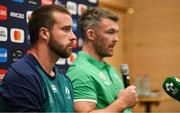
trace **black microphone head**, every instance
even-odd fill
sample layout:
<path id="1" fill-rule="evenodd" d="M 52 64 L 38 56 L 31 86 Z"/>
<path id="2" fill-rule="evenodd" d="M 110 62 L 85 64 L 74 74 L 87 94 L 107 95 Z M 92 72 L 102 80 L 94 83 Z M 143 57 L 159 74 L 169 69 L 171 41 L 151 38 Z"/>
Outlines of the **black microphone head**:
<path id="1" fill-rule="evenodd" d="M 170 96 L 179 101 L 180 101 L 180 79 L 176 78 L 178 77 L 171 76 L 169 77 L 164 81 L 163 85 L 162 85 L 165 92 Z"/>
<path id="2" fill-rule="evenodd" d="M 129 71 L 128 66 L 127 64 L 122 64 L 121 63 L 120 68 L 122 75 L 129 75 Z"/>

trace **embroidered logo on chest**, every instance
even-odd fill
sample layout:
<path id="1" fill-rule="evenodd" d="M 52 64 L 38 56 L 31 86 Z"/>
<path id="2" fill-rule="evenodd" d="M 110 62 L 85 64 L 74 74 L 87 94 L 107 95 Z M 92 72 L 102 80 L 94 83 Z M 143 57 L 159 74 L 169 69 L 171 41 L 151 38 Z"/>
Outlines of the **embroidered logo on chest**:
<path id="1" fill-rule="evenodd" d="M 67 96 L 67 99 L 71 99 L 70 95 L 70 91 L 66 86 L 65 88 L 65 92 Z"/>
<path id="2" fill-rule="evenodd" d="M 107 77 L 101 72 L 100 71 L 99 77 L 103 80 L 105 85 L 110 85 L 110 83 L 108 81 Z"/>

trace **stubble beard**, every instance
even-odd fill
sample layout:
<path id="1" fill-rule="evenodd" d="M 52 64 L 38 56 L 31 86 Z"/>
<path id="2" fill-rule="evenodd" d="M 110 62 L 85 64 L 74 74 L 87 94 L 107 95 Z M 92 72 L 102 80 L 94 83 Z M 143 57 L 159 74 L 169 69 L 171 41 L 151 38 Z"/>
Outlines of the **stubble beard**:
<path id="1" fill-rule="evenodd" d="M 113 55 L 108 53 L 107 50 L 108 52 L 108 48 L 106 48 L 102 45 L 98 44 L 100 45 L 96 44 L 98 45 L 94 45 L 95 48 L 98 55 L 103 58 L 106 57 L 112 57 Z"/>
<path id="2" fill-rule="evenodd" d="M 63 46 L 65 45 L 60 44 L 56 41 L 52 35 L 51 35 L 50 39 L 48 43 L 49 48 L 60 57 L 63 58 L 68 58 L 71 54 L 72 52 L 69 48 L 68 50 L 68 46 Z"/>

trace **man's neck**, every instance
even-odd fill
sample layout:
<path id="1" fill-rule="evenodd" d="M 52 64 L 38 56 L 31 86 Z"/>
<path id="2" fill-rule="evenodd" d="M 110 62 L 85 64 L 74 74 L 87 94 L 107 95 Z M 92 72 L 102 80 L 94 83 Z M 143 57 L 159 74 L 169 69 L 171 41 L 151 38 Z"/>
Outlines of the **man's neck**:
<path id="1" fill-rule="evenodd" d="M 41 47 L 41 51 L 38 47 L 36 48 L 32 48 L 30 51 L 30 52 L 38 61 L 42 67 L 49 75 L 53 77 L 54 75 L 55 77 L 55 73 L 53 72 L 53 68 L 57 60 L 57 58 L 54 58 L 52 54 L 47 54 L 49 53 L 45 50 L 47 49 L 42 49 Z"/>
<path id="2" fill-rule="evenodd" d="M 85 52 L 87 54 L 91 55 L 93 57 L 97 60 L 101 62 L 103 62 L 103 57 L 99 56 L 97 53 L 94 49 L 91 49 L 94 47 L 89 47 L 89 46 L 85 44 L 84 46 L 83 44 L 82 51 Z"/>

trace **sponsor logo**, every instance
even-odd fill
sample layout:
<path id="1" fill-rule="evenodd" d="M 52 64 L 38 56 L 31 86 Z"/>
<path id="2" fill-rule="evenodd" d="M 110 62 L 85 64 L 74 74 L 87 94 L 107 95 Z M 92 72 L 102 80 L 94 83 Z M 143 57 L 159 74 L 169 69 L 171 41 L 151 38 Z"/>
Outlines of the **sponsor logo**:
<path id="1" fill-rule="evenodd" d="M 77 56 L 76 53 L 72 53 L 70 57 L 67 59 L 67 62 L 70 66 L 72 64 L 76 57 Z"/>
<path id="2" fill-rule="evenodd" d="M 54 3 L 54 4 L 58 5 L 62 5 L 60 1 L 59 0 L 55 0 Z"/>
<path id="3" fill-rule="evenodd" d="M 7 62 L 7 55 L 8 57 L 7 53 L 7 49 L 3 48 L 0 48 L 0 62 Z"/>
<path id="4" fill-rule="evenodd" d="M 66 59 L 64 58 L 59 58 L 57 62 L 55 63 L 58 65 L 65 65 L 66 63 Z"/>
<path id="5" fill-rule="evenodd" d="M 85 12 L 88 7 L 87 6 L 83 4 L 79 4 L 78 7 L 78 14 L 80 15 L 84 12 Z"/>
<path id="6" fill-rule="evenodd" d="M 23 55 L 22 51 L 18 50 L 17 49 L 14 53 L 13 51 L 13 59 L 11 60 L 15 61 L 21 58 Z"/>
<path id="7" fill-rule="evenodd" d="M 29 5 L 30 4 L 37 5 L 38 4 L 37 0 L 28 0 Z"/>
<path id="8" fill-rule="evenodd" d="M 24 14 L 15 12 L 10 12 L 10 16 L 13 17 L 21 19 L 24 19 Z"/>
<path id="9" fill-rule="evenodd" d="M 67 8 L 72 15 L 76 15 L 77 13 L 77 4 L 75 2 L 69 1 L 66 3 Z"/>
<path id="10" fill-rule="evenodd" d="M 77 23 L 75 19 L 72 20 L 73 23 L 72 28 L 73 32 L 77 31 Z"/>
<path id="11" fill-rule="evenodd" d="M 11 37 L 11 41 L 15 43 L 24 43 L 24 30 L 16 28 L 12 28 L 10 31 Z"/>
<path id="12" fill-rule="evenodd" d="M 31 19 L 31 15 L 33 11 L 27 11 L 26 14 L 26 20 L 28 24 L 30 17 Z"/>
<path id="13" fill-rule="evenodd" d="M 25 1 L 23 0 L 12 0 L 12 1 L 20 3 L 23 3 Z"/>
<path id="14" fill-rule="evenodd" d="M 48 5 L 53 4 L 53 0 L 41 0 L 41 5 Z"/>
<path id="15" fill-rule="evenodd" d="M 7 20 L 7 7 L 6 7 L 2 5 L 0 5 L 0 20 Z"/>
<path id="16" fill-rule="evenodd" d="M 8 71 L 4 69 L 0 69 L 0 80 L 2 80 L 7 72 Z"/>
<path id="17" fill-rule="evenodd" d="M 70 91 L 66 86 L 65 88 L 65 92 L 67 95 L 67 99 L 71 99 L 70 92 Z"/>
<path id="18" fill-rule="evenodd" d="M 51 88 L 55 94 L 56 92 L 57 94 L 57 90 L 56 85 L 52 84 L 51 83 Z"/>
<path id="19" fill-rule="evenodd" d="M 92 3 L 96 4 L 97 2 L 97 0 L 87 0 L 91 3 Z"/>
<path id="20" fill-rule="evenodd" d="M 7 41 L 7 36 L 8 38 L 7 34 L 8 36 L 7 29 L 8 28 L 0 26 L 0 41 Z"/>
<path id="21" fill-rule="evenodd" d="M 82 38 L 78 38 L 78 47 L 81 48 L 83 44 L 83 39 Z"/>

